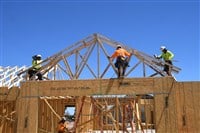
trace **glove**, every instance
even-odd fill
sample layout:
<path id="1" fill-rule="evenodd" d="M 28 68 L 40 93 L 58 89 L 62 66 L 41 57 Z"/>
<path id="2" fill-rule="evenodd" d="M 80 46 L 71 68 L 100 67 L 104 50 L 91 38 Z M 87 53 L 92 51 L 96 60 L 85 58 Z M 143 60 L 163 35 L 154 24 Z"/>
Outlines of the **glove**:
<path id="1" fill-rule="evenodd" d="M 158 57 L 155 53 L 154 56 L 153 54 L 154 58 L 158 59 Z"/>

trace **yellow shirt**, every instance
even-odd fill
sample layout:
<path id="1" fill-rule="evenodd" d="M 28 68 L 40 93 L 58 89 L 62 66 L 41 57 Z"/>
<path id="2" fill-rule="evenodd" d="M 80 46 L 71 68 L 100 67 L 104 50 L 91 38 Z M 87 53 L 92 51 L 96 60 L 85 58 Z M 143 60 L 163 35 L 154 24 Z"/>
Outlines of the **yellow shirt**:
<path id="1" fill-rule="evenodd" d="M 32 63 L 33 68 L 37 70 L 41 68 L 42 67 L 40 63 L 43 61 L 41 60 L 33 60 Z"/>

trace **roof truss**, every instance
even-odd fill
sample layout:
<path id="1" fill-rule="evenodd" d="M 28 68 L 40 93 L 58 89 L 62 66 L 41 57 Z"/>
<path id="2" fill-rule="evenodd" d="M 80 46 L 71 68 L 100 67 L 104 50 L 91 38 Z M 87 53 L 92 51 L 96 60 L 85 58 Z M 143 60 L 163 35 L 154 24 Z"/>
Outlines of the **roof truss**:
<path id="1" fill-rule="evenodd" d="M 166 64 L 163 61 L 156 59 L 152 56 L 148 55 L 133 48 L 128 47 L 121 43 L 110 39 L 100 34 L 93 34 L 89 36 L 62 50 L 59 52 L 49 57 L 42 62 L 42 68 L 40 71 L 47 80 L 61 80 L 84 79 L 93 79 L 110 78 L 117 77 L 117 71 L 114 65 L 114 61 L 110 60 L 106 57 L 113 53 L 117 45 L 120 45 L 128 51 L 133 55 L 131 58 L 130 63 L 131 67 L 127 68 L 125 75 L 125 77 L 135 77 L 133 76 L 139 77 L 139 76 L 143 77 L 166 76 L 168 75 L 163 71 L 163 66 Z M 181 69 L 173 65 L 172 72 L 178 73 Z M 18 74 L 21 75 L 22 73 L 27 80 L 27 73 L 28 69 Z M 132 74 L 137 70 L 138 68 L 141 74 L 140 76 Z"/>

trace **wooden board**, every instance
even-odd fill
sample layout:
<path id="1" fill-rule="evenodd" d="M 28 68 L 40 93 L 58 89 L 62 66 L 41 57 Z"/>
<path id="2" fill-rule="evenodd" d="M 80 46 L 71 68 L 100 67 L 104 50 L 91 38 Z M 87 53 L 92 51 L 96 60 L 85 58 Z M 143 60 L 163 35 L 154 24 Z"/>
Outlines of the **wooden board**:
<path id="1" fill-rule="evenodd" d="M 128 94 L 132 95 L 137 94 L 142 94 L 155 93 L 153 92 L 160 93 L 164 93 L 168 91 L 166 90 L 158 90 L 159 87 L 155 87 L 157 86 L 157 81 L 156 83 L 157 78 L 134 78 L 130 79 L 109 79 L 89 80 L 80 80 L 60 81 L 51 81 L 31 82 L 23 82 L 22 85 L 22 97 L 28 97 L 49 96 L 75 96 L 96 95 L 117 95 Z M 172 78 L 162 78 L 162 80 L 170 79 L 173 80 Z"/>

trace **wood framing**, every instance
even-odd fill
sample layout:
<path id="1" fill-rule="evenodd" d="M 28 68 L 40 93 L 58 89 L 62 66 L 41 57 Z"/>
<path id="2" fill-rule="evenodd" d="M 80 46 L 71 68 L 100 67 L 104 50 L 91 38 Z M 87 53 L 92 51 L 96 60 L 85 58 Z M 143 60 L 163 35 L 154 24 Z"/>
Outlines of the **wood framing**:
<path id="1" fill-rule="evenodd" d="M 74 106 L 76 108 L 75 119 L 75 126 L 74 130 L 76 133 L 83 132 L 91 132 L 107 130 L 112 130 L 116 132 L 126 132 L 126 128 L 127 124 L 125 114 L 125 106 L 130 100 L 133 104 L 135 117 L 136 130 L 154 129 L 158 133 L 176 133 L 183 132 L 187 133 L 194 132 L 200 132 L 200 101 L 200 82 L 178 82 L 170 77 L 160 77 L 158 78 L 135 78 L 117 79 L 81 80 L 59 81 L 29 81 L 21 83 L 21 88 L 14 87 L 9 89 L 5 87 L 0 89 L 0 114 L 0 128 L 1 132 L 14 133 L 35 133 L 56 132 L 56 127 L 59 120 L 64 114 L 66 105 Z M 148 99 L 147 94 L 151 94 L 152 98 Z"/>
<path id="2" fill-rule="evenodd" d="M 157 59 L 151 55 L 146 54 L 135 49 L 127 46 L 122 43 L 113 40 L 107 37 L 100 34 L 95 33 L 75 43 L 55 54 L 43 60 L 42 64 L 41 62 L 42 68 L 38 71 L 43 75 L 44 79 L 51 80 L 65 80 L 82 79 L 86 77 L 84 72 L 87 72 L 87 78 L 92 79 L 98 79 L 109 78 L 111 73 L 117 77 L 117 70 L 114 63 L 114 60 L 110 60 L 108 57 L 113 53 L 117 46 L 117 45 L 121 45 L 125 49 L 132 55 L 129 59 L 129 67 L 127 67 L 124 77 L 148 77 L 163 76 L 167 76 L 166 72 L 163 71 L 163 68 L 166 63 L 164 61 Z M 18 76 L 24 77 L 24 80 L 29 80 L 28 70 L 33 68 L 28 68 L 23 71 L 18 73 Z M 173 73 L 177 73 L 181 70 L 178 66 L 168 64 L 171 66 Z M 133 72 L 139 66 L 143 67 L 140 74 L 135 75 Z M 113 49 L 111 54 L 110 49 Z"/>

